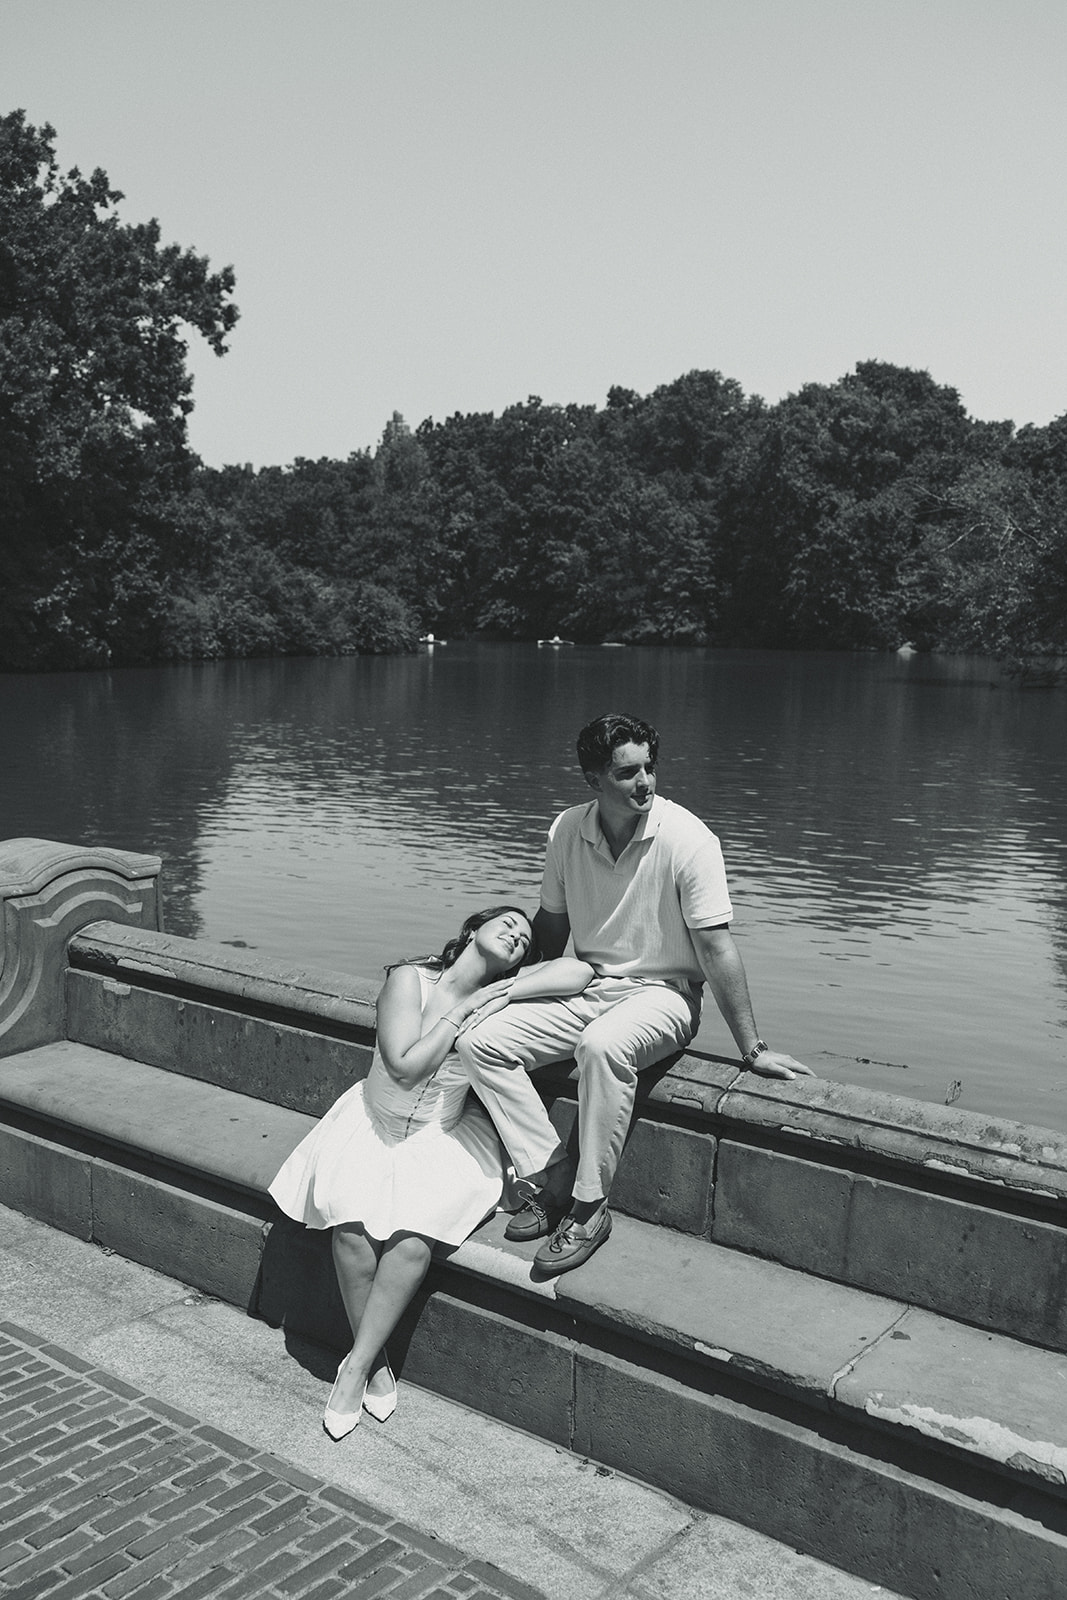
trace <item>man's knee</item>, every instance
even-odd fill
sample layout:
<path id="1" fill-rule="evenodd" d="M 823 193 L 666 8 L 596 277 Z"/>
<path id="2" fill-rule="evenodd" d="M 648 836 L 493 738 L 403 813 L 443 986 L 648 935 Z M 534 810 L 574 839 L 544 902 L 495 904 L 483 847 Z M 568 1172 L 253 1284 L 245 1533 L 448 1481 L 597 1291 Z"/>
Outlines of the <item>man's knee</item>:
<path id="1" fill-rule="evenodd" d="M 456 1038 L 454 1049 L 461 1063 L 469 1072 L 473 1058 L 469 1033 Z"/>
<path id="2" fill-rule="evenodd" d="M 460 1061 L 469 1075 L 476 1075 L 481 1071 L 499 1069 L 521 1072 L 532 1070 L 523 1050 L 518 1047 L 505 1026 L 494 1027 L 495 1018 L 488 1018 L 457 1038 L 456 1048 Z"/>
<path id="3" fill-rule="evenodd" d="M 457 1038 L 455 1047 L 460 1060 L 468 1074 L 484 1066 L 516 1066 L 516 1062 L 508 1058 L 499 1047 L 488 1021 L 464 1032 Z"/>
<path id="4" fill-rule="evenodd" d="M 608 1075 L 621 1082 L 634 1083 L 637 1077 L 636 1054 L 632 1042 L 615 1030 L 599 1026 L 595 1023 L 588 1026 L 575 1046 L 574 1056 L 580 1074 Z"/>
<path id="5" fill-rule="evenodd" d="M 628 1027 L 625 1017 L 610 1010 L 587 1026 L 575 1051 L 575 1059 L 581 1069 L 588 1062 L 588 1071 L 611 1073 L 622 1080 L 635 1082 L 640 1071 L 686 1046 L 695 1030 L 695 1020 L 688 1013 L 676 1017 L 668 1015 L 655 1019 L 633 1017 L 633 1027 Z"/>

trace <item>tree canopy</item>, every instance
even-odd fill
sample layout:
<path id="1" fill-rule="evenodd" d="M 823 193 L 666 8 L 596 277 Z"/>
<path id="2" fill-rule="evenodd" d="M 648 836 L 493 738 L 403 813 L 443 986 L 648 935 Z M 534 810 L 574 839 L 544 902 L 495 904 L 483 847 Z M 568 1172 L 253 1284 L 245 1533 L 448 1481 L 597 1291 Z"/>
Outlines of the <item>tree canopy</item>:
<path id="1" fill-rule="evenodd" d="M 1020 673 L 1052 672 L 1067 654 L 1067 415 L 1043 428 L 971 419 L 956 392 L 925 372 L 868 359 L 833 384 L 811 383 L 771 406 L 716 371 L 691 371 L 645 395 L 612 386 L 604 406 L 547 404 L 534 395 L 501 411 L 425 420 L 413 430 L 394 412 L 375 450 L 282 466 L 205 468 L 190 455 L 185 428 L 192 401 L 185 336 L 196 332 L 220 355 L 236 319 L 233 272 L 160 240 L 159 224 L 125 225 L 105 173 L 59 172 L 50 127 L 31 128 L 19 111 L 0 119 L 0 667 L 35 668 L 250 655 L 413 649 L 419 633 L 646 643 L 885 649 L 903 644 L 991 652 Z"/>
<path id="2" fill-rule="evenodd" d="M 220 356 L 237 317 L 232 269 L 212 273 L 206 260 L 175 245 L 161 245 L 159 223 L 124 224 L 116 213 L 122 197 L 99 168 L 86 178 L 75 168 L 63 174 L 57 165 L 52 127 L 33 128 L 20 110 L 0 118 L 0 514 L 5 530 L 0 552 L 0 662 L 18 666 L 84 665 L 143 656 L 164 604 L 162 579 L 175 561 L 166 497 L 187 487 L 192 464 L 187 447 L 186 419 L 192 405 L 185 329 L 196 330 Z"/>

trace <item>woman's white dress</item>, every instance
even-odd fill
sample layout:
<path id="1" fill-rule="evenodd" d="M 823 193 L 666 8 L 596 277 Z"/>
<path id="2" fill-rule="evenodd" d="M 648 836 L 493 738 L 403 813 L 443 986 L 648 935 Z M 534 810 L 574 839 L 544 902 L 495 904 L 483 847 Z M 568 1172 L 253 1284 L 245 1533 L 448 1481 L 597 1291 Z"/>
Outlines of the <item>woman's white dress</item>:
<path id="1" fill-rule="evenodd" d="M 453 1050 L 431 1076 L 409 1090 L 393 1082 L 376 1048 L 368 1076 L 343 1094 L 290 1155 L 269 1187 L 271 1195 L 286 1214 L 314 1229 L 359 1221 L 371 1237 L 382 1242 L 401 1229 L 452 1244 L 460 1244 L 501 1202 L 504 1180 L 504 1153 L 490 1119 L 469 1091 L 469 1082 Z M 424 1012 L 435 981 L 418 966 Z"/>

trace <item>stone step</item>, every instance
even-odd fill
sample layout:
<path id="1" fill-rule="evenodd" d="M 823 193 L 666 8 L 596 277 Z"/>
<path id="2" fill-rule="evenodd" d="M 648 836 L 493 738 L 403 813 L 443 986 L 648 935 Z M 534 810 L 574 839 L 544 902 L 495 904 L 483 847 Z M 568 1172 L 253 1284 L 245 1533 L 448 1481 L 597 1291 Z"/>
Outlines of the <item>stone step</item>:
<path id="1" fill-rule="evenodd" d="M 890 1298 L 898 1296 L 930 1312 L 1067 1352 L 1067 1296 L 1063 1291 L 1063 1263 L 1067 1256 L 1067 1140 L 1061 1135 L 819 1080 L 773 1081 L 740 1072 L 737 1065 L 687 1051 L 641 1074 L 638 1110 L 612 1191 L 615 1206 L 632 1216 Z M 256 955 L 109 921 L 84 927 L 69 942 L 65 1031 L 69 1039 L 317 1117 L 369 1067 L 373 1043 L 373 986 L 335 974 L 305 971 Z M 564 1064 L 537 1075 L 561 1140 L 575 1139 L 577 1110 L 572 1071 Z"/>
<path id="2" fill-rule="evenodd" d="M 691 1503 L 736 1518 L 907 1593 L 956 1600 L 1067 1593 L 1067 1360 L 1052 1351 L 638 1219 L 618 1215 L 611 1242 L 578 1271 L 539 1283 L 531 1272 L 532 1245 L 509 1245 L 499 1216 L 442 1260 L 400 1333 L 405 1373 L 415 1381 L 668 1490 Z M 347 1333 L 325 1238 L 279 1218 L 264 1190 L 282 1160 L 315 1119 L 304 1113 L 64 1040 L 0 1061 L 0 1201 L 313 1337 L 343 1348 Z"/>

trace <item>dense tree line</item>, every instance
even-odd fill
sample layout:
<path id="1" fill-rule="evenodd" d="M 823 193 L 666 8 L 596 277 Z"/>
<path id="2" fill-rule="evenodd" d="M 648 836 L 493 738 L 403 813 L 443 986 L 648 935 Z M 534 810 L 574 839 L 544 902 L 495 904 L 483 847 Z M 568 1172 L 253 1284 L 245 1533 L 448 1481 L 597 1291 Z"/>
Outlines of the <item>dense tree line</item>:
<path id="1" fill-rule="evenodd" d="M 167 612 L 166 579 L 187 559 L 172 507 L 189 490 L 194 465 L 186 447 L 186 420 L 191 404 L 183 326 L 197 330 L 219 354 L 236 319 L 230 271 L 214 274 L 195 253 L 161 245 L 158 224 L 123 225 L 115 209 L 122 197 L 102 171 L 61 173 L 55 160 L 52 128 L 33 129 L 18 111 L 0 119 L 0 664 L 13 667 L 95 665 L 113 659 L 148 659 L 156 651 Z"/>
<path id="2" fill-rule="evenodd" d="M 810 384 L 772 406 L 715 372 L 693 371 L 645 396 L 613 387 L 604 406 L 546 405 L 535 397 L 495 414 L 458 415 L 411 429 L 394 415 L 375 450 L 281 467 L 206 469 L 190 455 L 185 429 L 191 401 L 182 330 L 196 329 L 220 355 L 236 319 L 232 275 L 159 240 L 158 225 L 123 226 L 106 175 L 57 171 L 50 128 L 32 129 L 18 112 L 0 124 L 0 667 L 40 668 L 249 655 L 412 649 L 419 633 L 651 643 L 878 649 L 900 646 L 989 652 L 1023 673 L 1050 671 L 1067 652 L 1067 416 L 1041 429 L 969 418 L 956 392 L 921 372 L 869 360 L 834 384 Z"/>
<path id="3" fill-rule="evenodd" d="M 692 372 L 644 397 L 613 388 L 604 407 L 546 406 L 534 397 L 494 415 L 460 415 L 410 431 L 394 416 L 374 453 L 270 469 L 197 473 L 197 527 L 213 528 L 203 580 L 222 574 L 232 594 L 234 551 L 248 583 L 287 582 L 298 615 L 309 618 L 301 586 L 324 585 L 336 619 L 353 573 L 373 578 L 378 609 L 390 595 L 397 607 L 389 620 L 398 641 L 404 614 L 413 628 L 451 637 L 479 632 L 504 638 L 567 637 L 575 640 L 879 649 L 902 645 L 988 652 L 1029 673 L 1044 670 L 1067 649 L 1067 417 L 1042 429 L 974 421 L 955 392 L 920 372 L 868 361 L 834 385 L 811 385 L 771 407 L 714 372 Z M 305 619 L 307 648 L 344 648 L 344 623 L 317 638 Z"/>

